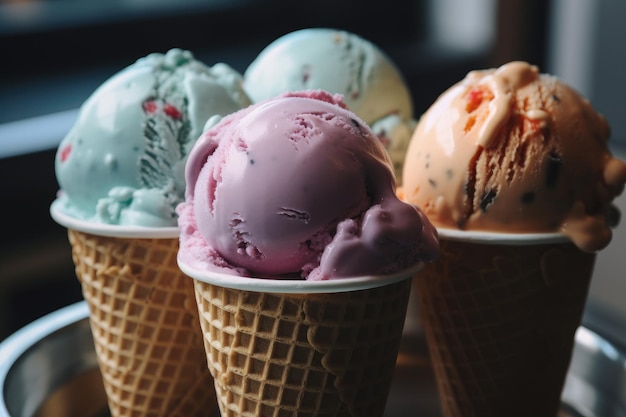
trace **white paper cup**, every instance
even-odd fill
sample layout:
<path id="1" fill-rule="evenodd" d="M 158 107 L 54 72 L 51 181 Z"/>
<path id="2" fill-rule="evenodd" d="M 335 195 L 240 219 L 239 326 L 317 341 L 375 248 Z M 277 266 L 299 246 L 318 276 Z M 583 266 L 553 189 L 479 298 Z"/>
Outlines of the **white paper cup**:
<path id="1" fill-rule="evenodd" d="M 186 264 L 179 254 L 179 267 L 194 280 L 199 313 L 209 367 L 214 378 L 219 407 L 222 417 L 248 415 L 306 415 L 327 416 L 346 415 L 381 417 L 383 413 L 395 367 L 413 276 L 422 268 L 421 264 L 388 276 L 368 276 L 322 281 L 286 280 L 250 278 L 198 270 Z"/>
<path id="2" fill-rule="evenodd" d="M 491 244 L 519 246 L 537 244 L 548 244 L 569 242 L 570 240 L 567 236 L 561 233 L 552 232 L 548 233 L 511 233 L 483 231 L 468 231 L 438 227 L 437 229 L 440 239 L 452 241 L 458 241 L 481 244 Z"/>
<path id="3" fill-rule="evenodd" d="M 63 211 L 61 201 L 57 199 L 51 204 L 50 211 L 51 217 L 59 224 L 69 229 L 100 236 L 105 236 L 123 238 L 165 239 L 179 238 L 179 230 L 177 226 L 169 227 L 151 227 L 124 225 L 125 226 L 92 222 L 75 218 L 69 215 Z"/>
<path id="4" fill-rule="evenodd" d="M 423 263 L 418 263 L 396 273 L 387 275 L 372 275 L 337 279 L 313 281 L 301 279 L 285 279 L 242 277 L 237 275 L 197 269 L 179 256 L 178 261 L 179 267 L 184 273 L 196 280 L 210 284 L 228 288 L 249 291 L 294 294 L 329 293 L 347 292 L 364 290 L 392 284 L 410 278 L 423 268 Z"/>

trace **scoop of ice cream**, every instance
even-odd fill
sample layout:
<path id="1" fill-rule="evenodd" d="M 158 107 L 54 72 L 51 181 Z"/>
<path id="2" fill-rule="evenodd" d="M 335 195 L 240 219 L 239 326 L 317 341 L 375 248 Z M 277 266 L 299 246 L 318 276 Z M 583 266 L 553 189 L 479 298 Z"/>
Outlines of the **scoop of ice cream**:
<path id="1" fill-rule="evenodd" d="M 471 72 L 461 81 L 442 94 L 420 119 L 406 155 L 403 186 L 404 199 L 421 207 L 437 226 L 470 230 L 484 230 L 506 232 L 563 232 L 582 249 L 588 251 L 599 250 L 608 244 L 611 238 L 610 226 L 616 224 L 618 213 L 611 201 L 622 192 L 626 178 L 626 164 L 611 155 L 608 145 L 610 131 L 608 123 L 579 93 L 553 76 L 540 73 L 537 67 L 524 62 L 511 62 L 499 68 Z"/>
<path id="2" fill-rule="evenodd" d="M 59 194 L 60 208 L 67 214 L 79 219 L 109 224 L 149 226 L 176 226 L 175 208 L 184 198 L 184 166 L 188 152 L 202 132 L 206 121 L 216 115 L 222 116 L 249 105 L 250 101 L 243 89 L 241 75 L 227 65 L 222 63 L 209 67 L 196 60 L 188 50 L 172 49 L 165 54 L 155 53 L 142 58 L 113 76 L 100 86 L 81 107 L 75 124 L 59 146 L 55 162 L 56 175 L 61 189 Z"/>
<path id="3" fill-rule="evenodd" d="M 179 254 L 188 263 L 202 269 L 226 269 L 231 273 L 269 277 L 300 275 L 314 280 L 371 274 L 383 274 L 397 271 L 421 261 L 434 259 L 438 250 L 436 230 L 416 207 L 403 202 L 396 197 L 393 172 L 387 155 L 381 143 L 362 120 L 345 108 L 339 97 L 319 90 L 285 94 L 254 105 L 226 117 L 202 136 L 191 151 L 186 168 L 187 189 L 186 202 L 179 206 L 179 224 L 181 231 L 181 248 Z"/>
<path id="4" fill-rule="evenodd" d="M 329 92 L 342 94 L 345 104 L 366 123 L 371 126 L 390 116 L 395 116 L 373 131 L 382 137 L 391 156 L 399 181 L 406 150 L 414 127 L 412 102 L 409 90 L 398 68 L 382 50 L 371 42 L 355 34 L 326 28 L 310 28 L 289 33 L 268 44 L 244 72 L 244 86 L 253 101 L 257 102 L 274 97 L 283 92 L 311 89 L 321 89 Z"/>

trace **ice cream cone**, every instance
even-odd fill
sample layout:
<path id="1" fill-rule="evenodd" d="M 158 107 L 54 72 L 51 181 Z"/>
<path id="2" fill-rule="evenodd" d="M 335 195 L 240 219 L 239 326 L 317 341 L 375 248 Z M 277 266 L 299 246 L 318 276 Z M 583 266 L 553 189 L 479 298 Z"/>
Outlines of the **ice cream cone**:
<path id="1" fill-rule="evenodd" d="M 179 244 L 177 228 L 127 227 L 94 223 L 74 218 L 63 212 L 57 199 L 51 206 L 51 214 L 55 221 L 67 228 L 78 279 L 90 311 L 89 318 L 97 356 L 112 417 L 173 417 L 208 417 L 217 409 L 212 379 L 207 366 L 192 282 L 178 268 L 176 260 Z"/>
<path id="2" fill-rule="evenodd" d="M 215 408 L 215 398 L 210 375 L 206 364 L 192 286 L 176 265 L 178 239 L 137 239 L 100 236 L 68 229 L 77 275 L 90 310 L 90 324 L 112 416 L 209 416 Z"/>
<path id="3" fill-rule="evenodd" d="M 394 371 L 414 270 L 384 285 L 379 279 L 374 286 L 359 288 L 359 283 L 340 283 L 329 281 L 309 281 L 273 280 L 224 276 L 224 280 L 211 280 L 210 273 L 194 280 L 198 305 L 209 367 L 214 378 L 218 401 L 222 417 L 249 416 L 382 416 Z M 202 275 L 181 265 L 181 269 L 196 279 Z"/>
<path id="4" fill-rule="evenodd" d="M 441 257 L 438 261 L 425 267 L 415 280 L 422 323 L 432 359 L 444 417 L 537 416 L 557 416 L 560 396 L 571 357 L 575 332 L 580 323 L 595 259 L 595 254 L 580 251 L 576 246 L 555 236 L 545 236 L 532 240 L 507 235 L 509 241 L 447 238 L 445 233 L 440 233 Z"/>

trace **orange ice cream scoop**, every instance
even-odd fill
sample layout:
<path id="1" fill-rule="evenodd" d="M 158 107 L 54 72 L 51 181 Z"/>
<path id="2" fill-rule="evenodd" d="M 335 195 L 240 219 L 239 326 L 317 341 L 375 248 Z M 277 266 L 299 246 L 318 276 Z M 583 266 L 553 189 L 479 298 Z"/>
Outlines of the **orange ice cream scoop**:
<path id="1" fill-rule="evenodd" d="M 611 201 L 623 191 L 626 180 L 626 163 L 612 156 L 608 147 L 610 128 L 604 117 L 595 111 L 584 97 L 554 76 L 540 73 L 537 67 L 524 62 L 512 62 L 498 68 L 469 72 L 465 78 L 442 94 L 421 118 L 411 141 L 405 160 L 403 180 L 403 198 L 421 207 L 437 227 L 514 233 L 563 232 L 583 251 L 595 251 L 604 248 L 611 239 L 611 228 L 619 221 L 619 213 Z"/>

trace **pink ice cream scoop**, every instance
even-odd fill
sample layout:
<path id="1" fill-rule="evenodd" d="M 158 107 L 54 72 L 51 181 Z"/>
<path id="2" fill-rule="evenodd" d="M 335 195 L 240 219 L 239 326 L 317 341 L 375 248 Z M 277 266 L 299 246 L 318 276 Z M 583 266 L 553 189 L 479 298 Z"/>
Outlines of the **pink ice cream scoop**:
<path id="1" fill-rule="evenodd" d="M 191 151 L 186 167 L 187 200 L 178 207 L 181 236 L 180 256 L 197 267 L 263 277 L 298 276 L 313 280 L 395 272 L 418 262 L 433 260 L 438 254 L 437 232 L 419 209 L 399 200 L 395 194 L 395 180 L 391 163 L 383 146 L 366 124 L 346 108 L 339 95 L 333 96 L 321 90 L 286 94 L 259 103 L 227 116 L 202 136 Z"/>

